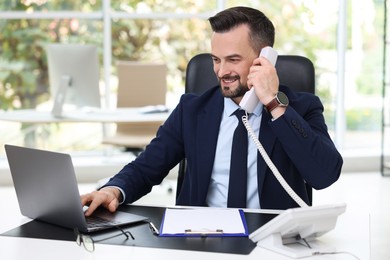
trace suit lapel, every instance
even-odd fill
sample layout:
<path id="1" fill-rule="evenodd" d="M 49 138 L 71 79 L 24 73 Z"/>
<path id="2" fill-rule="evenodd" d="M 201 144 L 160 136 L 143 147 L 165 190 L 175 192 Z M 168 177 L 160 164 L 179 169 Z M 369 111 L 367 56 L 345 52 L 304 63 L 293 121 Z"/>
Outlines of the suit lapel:
<path id="1" fill-rule="evenodd" d="M 204 106 L 203 112 L 198 115 L 197 120 L 197 127 L 196 132 L 198 141 L 196 145 L 196 150 L 195 154 L 197 155 L 196 164 L 198 168 L 197 172 L 199 173 L 197 177 L 198 179 L 199 187 L 199 194 L 204 194 L 204 201 L 207 194 L 213 166 L 214 162 L 217 142 L 221 119 L 224 106 L 223 98 L 219 92 L 213 96 L 210 103 L 209 101 L 205 107 Z"/>

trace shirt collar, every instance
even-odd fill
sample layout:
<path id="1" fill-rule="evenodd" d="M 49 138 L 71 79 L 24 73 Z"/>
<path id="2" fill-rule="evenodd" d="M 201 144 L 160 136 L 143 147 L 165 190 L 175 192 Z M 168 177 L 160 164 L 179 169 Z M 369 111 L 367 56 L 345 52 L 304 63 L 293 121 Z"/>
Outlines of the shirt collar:
<path id="1" fill-rule="evenodd" d="M 231 116 L 236 110 L 240 108 L 231 98 L 224 98 L 224 111 L 226 116 Z M 253 114 L 258 117 L 262 114 L 263 108 L 263 104 L 260 102 L 258 102 L 258 104 L 252 114 Z"/>

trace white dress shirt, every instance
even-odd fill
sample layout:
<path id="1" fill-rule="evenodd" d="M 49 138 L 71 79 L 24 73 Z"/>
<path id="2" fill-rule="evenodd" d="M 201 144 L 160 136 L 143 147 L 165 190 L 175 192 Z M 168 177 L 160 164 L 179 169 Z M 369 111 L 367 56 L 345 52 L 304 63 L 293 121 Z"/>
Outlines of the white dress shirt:
<path id="1" fill-rule="evenodd" d="M 211 207 L 227 207 L 227 201 L 229 181 L 231 150 L 232 148 L 233 134 L 238 124 L 238 119 L 233 113 L 240 107 L 229 98 L 224 98 L 224 109 L 220 126 L 213 168 L 208 193 L 206 200 L 207 205 Z M 257 157 L 258 151 L 252 139 L 248 135 L 248 157 L 247 200 L 247 208 L 260 208 L 257 180 Z M 257 136 L 259 136 L 260 125 L 263 108 L 263 105 L 259 102 L 256 108 L 249 118 L 249 122 Z"/>

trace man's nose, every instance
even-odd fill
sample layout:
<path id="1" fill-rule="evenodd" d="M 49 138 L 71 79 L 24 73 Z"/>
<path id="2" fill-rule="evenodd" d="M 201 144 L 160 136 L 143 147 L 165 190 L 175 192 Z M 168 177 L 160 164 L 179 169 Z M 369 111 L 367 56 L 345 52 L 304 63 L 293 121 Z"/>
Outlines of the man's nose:
<path id="1" fill-rule="evenodd" d="M 231 72 L 231 68 L 229 64 L 225 62 L 220 62 L 217 67 L 216 69 L 216 73 L 219 78 L 223 78 L 222 77 L 230 74 Z"/>

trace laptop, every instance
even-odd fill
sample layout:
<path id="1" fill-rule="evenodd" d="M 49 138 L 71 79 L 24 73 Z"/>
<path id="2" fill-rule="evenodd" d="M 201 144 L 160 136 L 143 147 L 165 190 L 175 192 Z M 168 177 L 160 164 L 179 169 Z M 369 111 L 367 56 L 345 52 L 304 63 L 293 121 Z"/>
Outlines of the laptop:
<path id="1" fill-rule="evenodd" d="M 5 149 L 14 185 L 21 213 L 29 218 L 72 229 L 76 228 L 83 232 L 91 232 L 123 225 L 130 224 L 147 220 L 147 217 L 120 211 L 112 213 L 104 209 L 99 209 L 93 214 L 91 218 L 85 217 L 83 207 L 81 203 L 79 191 L 71 156 L 67 154 L 35 149 L 5 144 Z"/>

